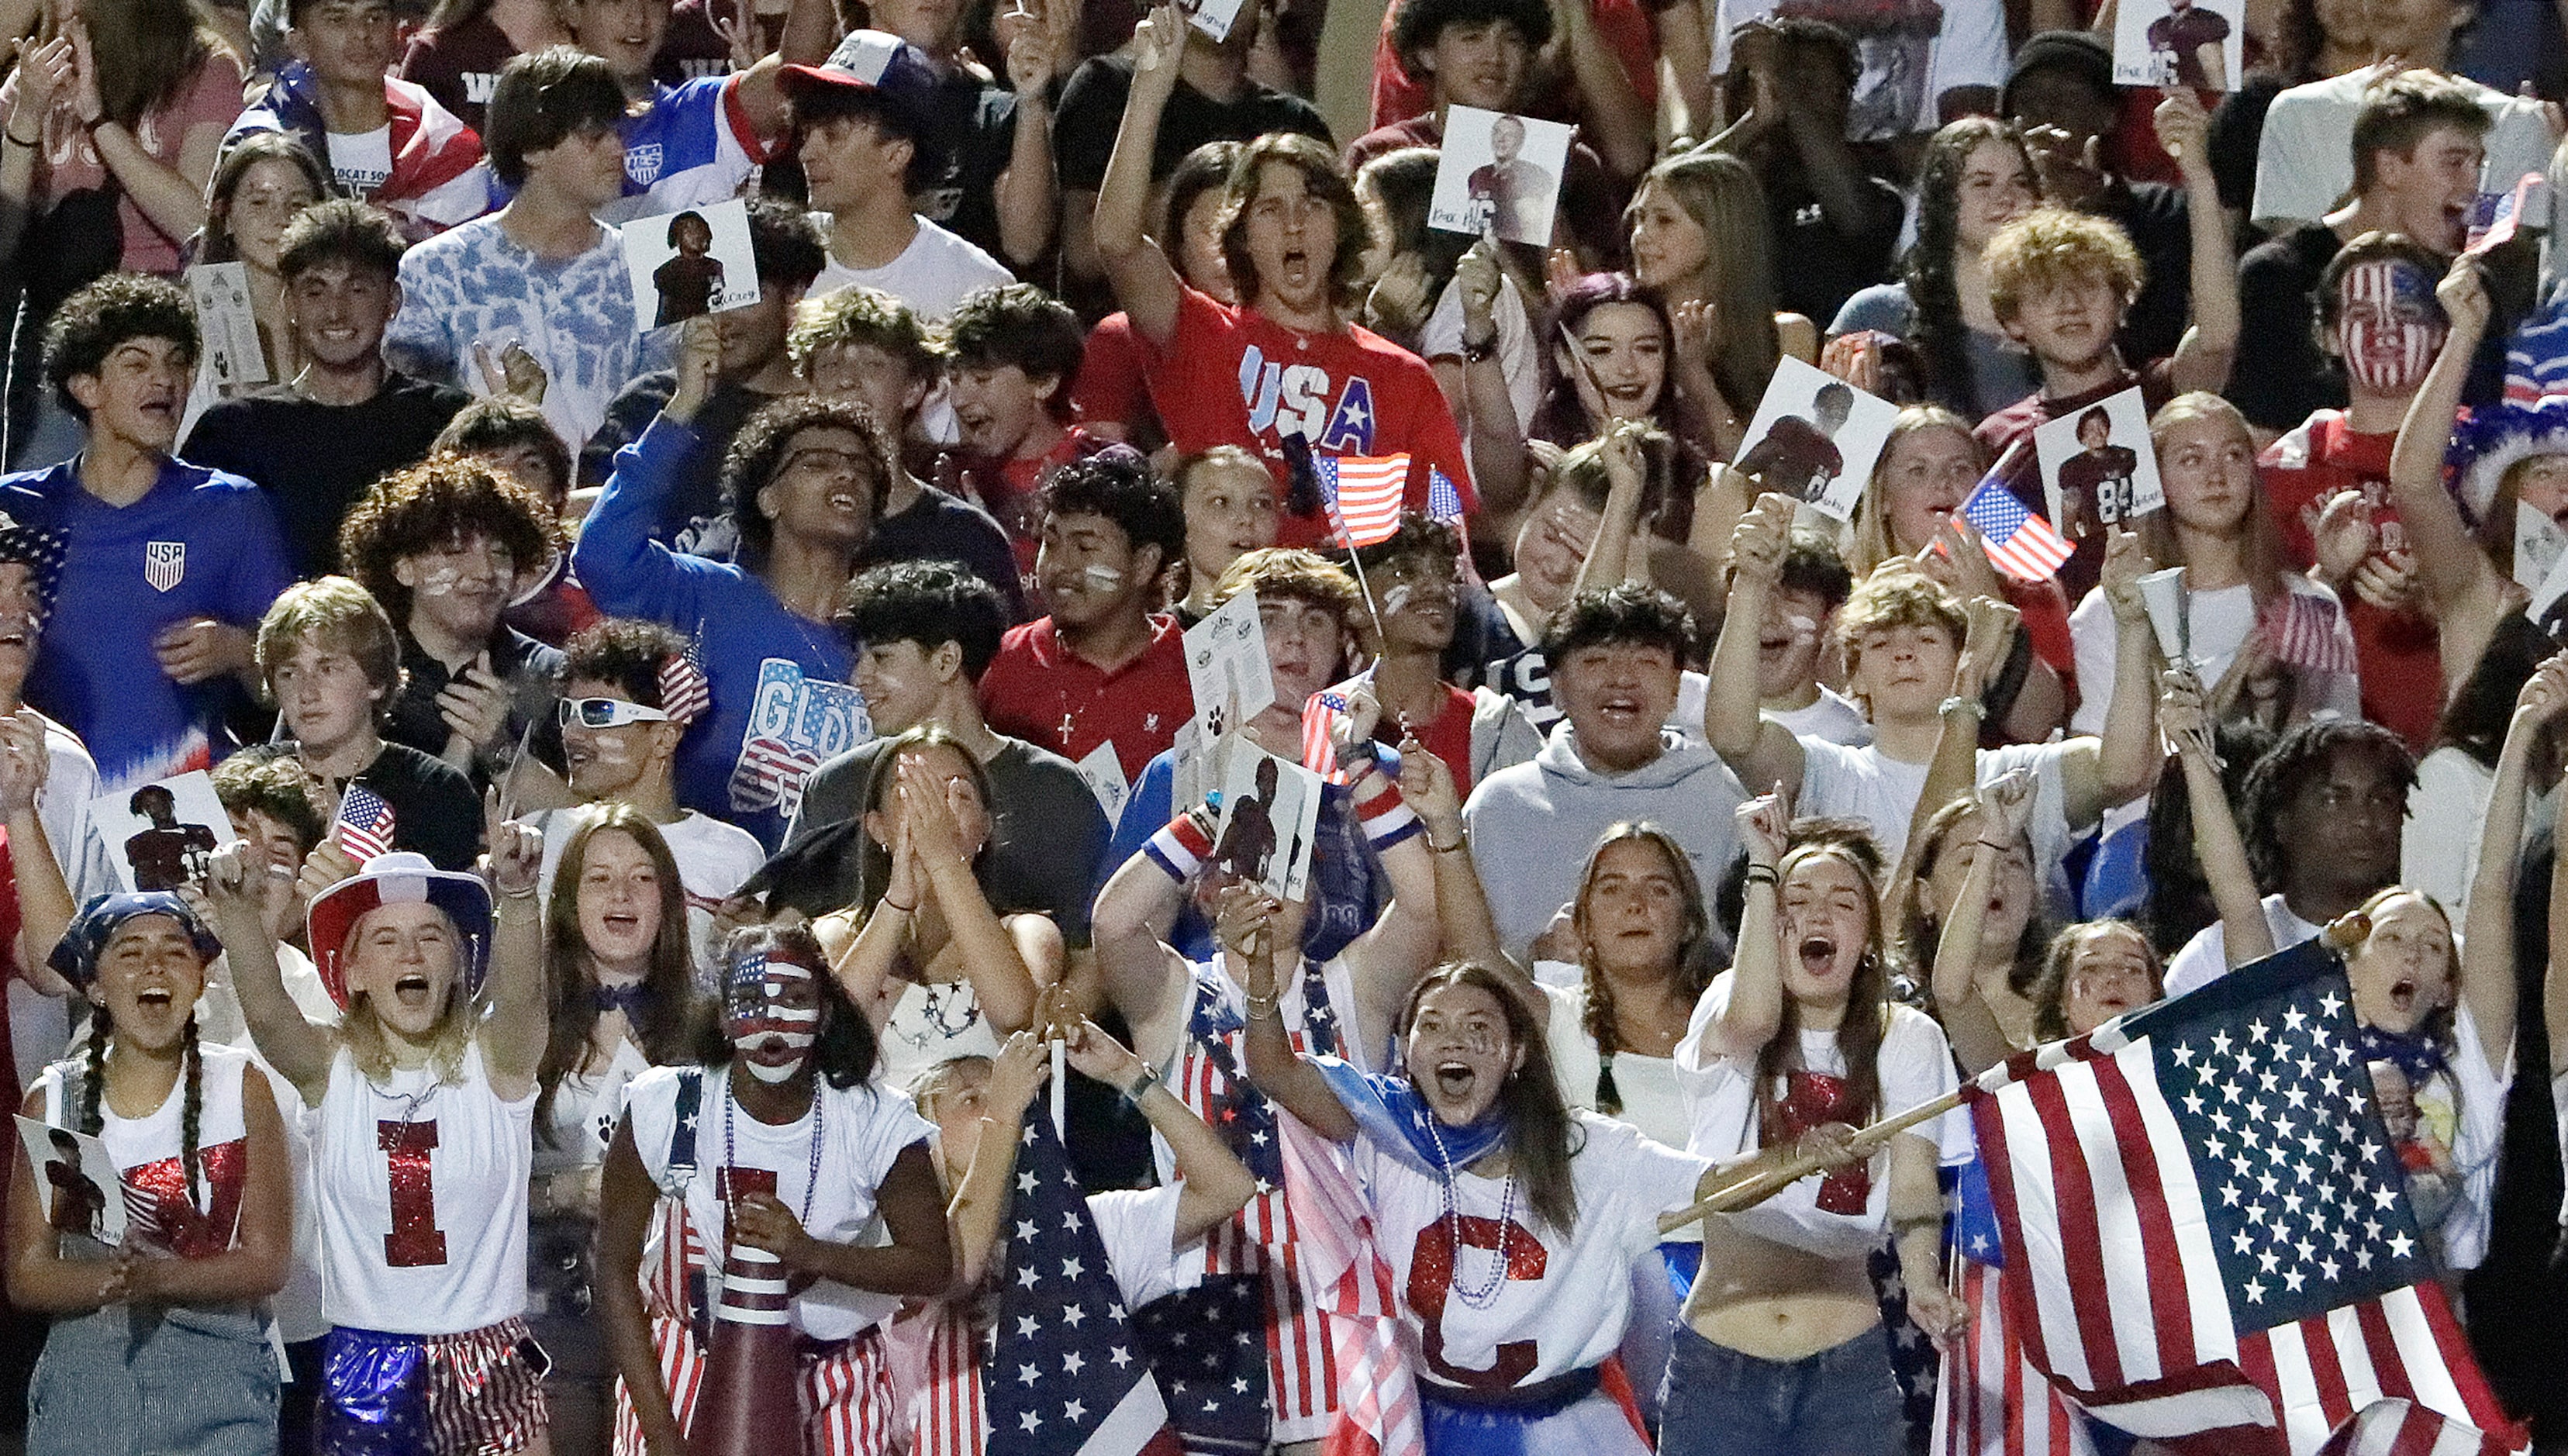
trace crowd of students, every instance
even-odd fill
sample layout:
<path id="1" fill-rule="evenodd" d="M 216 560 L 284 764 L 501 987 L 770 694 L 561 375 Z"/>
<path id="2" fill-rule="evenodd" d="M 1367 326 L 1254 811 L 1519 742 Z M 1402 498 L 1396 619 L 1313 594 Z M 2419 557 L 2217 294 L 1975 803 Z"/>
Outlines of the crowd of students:
<path id="1" fill-rule="evenodd" d="M 2553 975 L 2568 601 L 2568 205 L 2567 41 L 2550 6 L 2427 0 L 2175 7 L 2137 32 L 2166 90 L 2118 86 L 2113 3 L 1391 0 L 1374 56 L 1368 131 L 1336 137 L 1313 98 L 1317 7 L 822 0 L 0 0 L 0 271 L 12 316 L 0 423 L 0 1053 L 37 1140 L 7 1155 L 5 1390 L 29 1452 L 680 1453 L 972 1453 L 992 1441 L 1015 1200 L 1067 1156 L 1123 1319 L 1229 1350 L 1227 1399 L 1167 1401 L 1187 1450 L 1313 1452 L 1348 1420 L 1363 1364 L 1293 1180 L 1316 1157 L 1352 1180 L 1389 1269 L 1428 1452 L 1923 1453 L 1937 1358 L 1973 1317 L 1945 1197 L 1975 1155 L 1961 1112 L 1858 1147 L 1847 1132 L 2333 928 L 2345 954 L 2366 1073 L 2308 1094 L 2379 1103 L 2479 1362 L 2545 1451 L 2568 1439 L 2561 1236 L 2568 1223 L 2568 975 Z M 1574 124 L 1547 246 L 1435 226 L 1451 108 Z M 1296 894 L 1239 875 L 1203 764 L 1246 743 L 1327 774 Z M 1185 630 L 1253 593 L 1273 702 L 1243 723 L 1203 724 Z M 2045 425 L 2131 456 L 2106 404 L 2136 390 L 2164 501 L 2134 515 L 2111 470 L 2045 469 Z M 1857 391 L 1897 408 L 1844 521 L 1812 509 Z M 1977 491 L 2049 520 L 2067 559 L 2035 575 L 1962 513 Z M 1827 373 L 1803 446 L 1747 433 L 1787 358 Z M 1398 525 L 1350 546 L 1337 491 L 1375 460 L 1398 480 Z M 1664 1236 L 1660 1217 L 1796 1159 L 1820 1172 Z M 684 286 L 639 304 L 622 228 L 681 247 Z M 705 212 L 738 197 L 756 279 L 723 279 Z M 180 826 L 169 781 L 204 770 L 228 824 Z M 109 817 L 129 805 L 168 840 L 153 886 Z M 83 1136 L 115 1165 L 128 1233 L 107 1240 Z M 2134 1440 L 2060 1406 L 2083 1451 Z M 1163 1388 L 1199 1376 L 1147 1337 Z"/>

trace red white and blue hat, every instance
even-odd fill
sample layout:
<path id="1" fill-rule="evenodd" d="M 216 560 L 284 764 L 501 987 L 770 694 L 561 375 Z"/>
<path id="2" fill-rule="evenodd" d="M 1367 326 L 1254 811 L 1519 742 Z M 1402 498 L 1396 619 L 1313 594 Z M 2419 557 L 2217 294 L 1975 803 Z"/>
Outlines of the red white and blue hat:
<path id="1" fill-rule="evenodd" d="M 362 917 L 386 905 L 427 903 L 441 910 L 454 922 L 462 942 L 459 948 L 467 997 L 478 995 L 487 973 L 494 911 L 488 888 L 478 875 L 437 869 L 425 855 L 404 850 L 371 857 L 359 875 L 335 884 L 313 899 L 306 914 L 309 946 L 323 984 L 335 1004 L 345 1011 L 350 1000 L 344 973 L 348 944 Z"/>

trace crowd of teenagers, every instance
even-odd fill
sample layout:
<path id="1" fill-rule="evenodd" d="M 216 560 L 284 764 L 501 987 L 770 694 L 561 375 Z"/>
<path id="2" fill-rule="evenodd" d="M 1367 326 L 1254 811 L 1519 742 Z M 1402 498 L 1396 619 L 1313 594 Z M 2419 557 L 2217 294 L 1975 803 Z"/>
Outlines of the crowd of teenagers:
<path id="1" fill-rule="evenodd" d="M 979 1456 L 1122 1420 L 1137 1360 L 1186 1451 L 1318 1456 L 1406 1358 L 1427 1456 L 1867 1456 L 2160 1450 L 1992 1366 L 1978 1398 L 2043 1412 L 1959 1443 L 1937 1376 L 1994 1310 L 1947 1205 L 1978 1164 L 1969 1112 L 1852 1137 L 2026 1051 L 2202 988 L 2326 931 L 2343 951 L 2360 1048 L 2292 1103 L 2383 1118 L 2439 1283 L 2507 1416 L 2568 1451 L 2567 875 L 2554 828 L 2568 741 L 2568 6 L 2508 0 L 1391 0 L 1357 137 L 1323 119 L 1317 0 L 0 0 L 0 1058 L 21 1098 L 8 1142 L 1 1445 L 49 1455 Z M 1185 633 L 1248 593 L 1272 691 L 1204 703 Z M 1357 1200 L 1393 1324 L 1354 1322 L 1315 1168 Z M 1096 1370 L 1036 1328 L 1095 1310 L 1131 1335 Z M 1252 749 L 1317 771 L 1309 815 L 1283 814 L 1277 765 L 1220 803 Z"/>

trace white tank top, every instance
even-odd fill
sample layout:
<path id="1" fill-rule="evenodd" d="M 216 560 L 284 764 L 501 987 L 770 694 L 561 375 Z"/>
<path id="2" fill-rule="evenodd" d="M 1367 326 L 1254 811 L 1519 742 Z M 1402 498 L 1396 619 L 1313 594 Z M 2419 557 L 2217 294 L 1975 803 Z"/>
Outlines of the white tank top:
<path id="1" fill-rule="evenodd" d="M 662 1194 L 682 1200 L 709 1282 L 718 1286 L 726 1227 L 720 1172 L 733 1157 L 740 1168 L 772 1176 L 774 1195 L 798 1215 L 812 1238 L 873 1247 L 888 1243 L 876 1206 L 877 1189 L 901 1151 L 932 1136 L 935 1127 L 917 1114 L 907 1096 L 867 1081 L 842 1090 L 820 1082 L 816 1098 L 822 1124 L 815 1130 L 810 1113 L 789 1125 L 770 1125 L 737 1108 L 730 1095 L 726 1068 L 705 1068 L 696 1116 L 694 1171 L 682 1180 L 673 1176 L 669 1161 L 682 1070 L 655 1066 L 626 1084 L 626 1111 L 639 1157 Z M 815 1339 L 840 1341 L 887 1319 L 899 1305 L 898 1299 L 821 1280 L 793 1298 L 794 1324 Z M 645 1267 L 657 1267 L 660 1251 L 648 1251 Z M 678 1221 L 662 1220 L 663 1232 Z"/>
<path id="2" fill-rule="evenodd" d="M 906 1092 L 920 1074 L 948 1058 L 963 1056 L 996 1057 L 1002 1043 L 979 1005 L 976 991 L 967 980 L 930 986 L 905 982 L 878 1036 L 877 1077 L 885 1087 Z"/>
<path id="3" fill-rule="evenodd" d="M 629 1034 L 618 1045 L 605 1067 L 566 1075 L 558 1086 L 548 1112 L 550 1143 L 538 1137 L 532 1149 L 533 1172 L 540 1176 L 601 1165 L 617 1124 L 626 1083 L 652 1064 Z"/>
<path id="4" fill-rule="evenodd" d="M 185 1083 L 183 1073 L 158 1108 L 142 1118 L 126 1118 L 102 1102 L 100 1139 L 120 1172 L 136 1238 L 188 1259 L 226 1252 L 233 1243 L 245 1181 L 247 1152 L 242 1097 L 247 1054 L 225 1045 L 200 1041 L 198 1152 L 199 1185 L 192 1201 L 182 1160 Z M 73 1127 L 77 1122 L 87 1068 L 73 1061 L 58 1061 L 41 1074 L 46 1120 L 54 1126 Z"/>
<path id="5" fill-rule="evenodd" d="M 459 1081 L 440 1084 L 432 1067 L 398 1070 L 379 1086 L 362 1075 L 345 1046 L 336 1053 L 314 1127 L 314 1181 L 321 1236 L 325 1316 L 335 1325 L 409 1334 L 451 1334 L 474 1330 L 524 1312 L 527 1191 L 531 1165 L 533 1091 L 507 1102 L 492 1092 L 478 1041 L 469 1046 Z"/>

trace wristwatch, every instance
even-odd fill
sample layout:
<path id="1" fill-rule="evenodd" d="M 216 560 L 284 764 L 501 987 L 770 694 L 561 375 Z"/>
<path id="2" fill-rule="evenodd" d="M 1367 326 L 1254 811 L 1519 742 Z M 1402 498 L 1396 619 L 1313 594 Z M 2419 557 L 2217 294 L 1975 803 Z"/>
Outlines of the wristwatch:
<path id="1" fill-rule="evenodd" d="M 1466 338 L 1461 342 L 1461 356 L 1466 364 L 1482 363 L 1496 356 L 1497 340 L 1494 331 L 1487 339 L 1475 344 Z"/>

